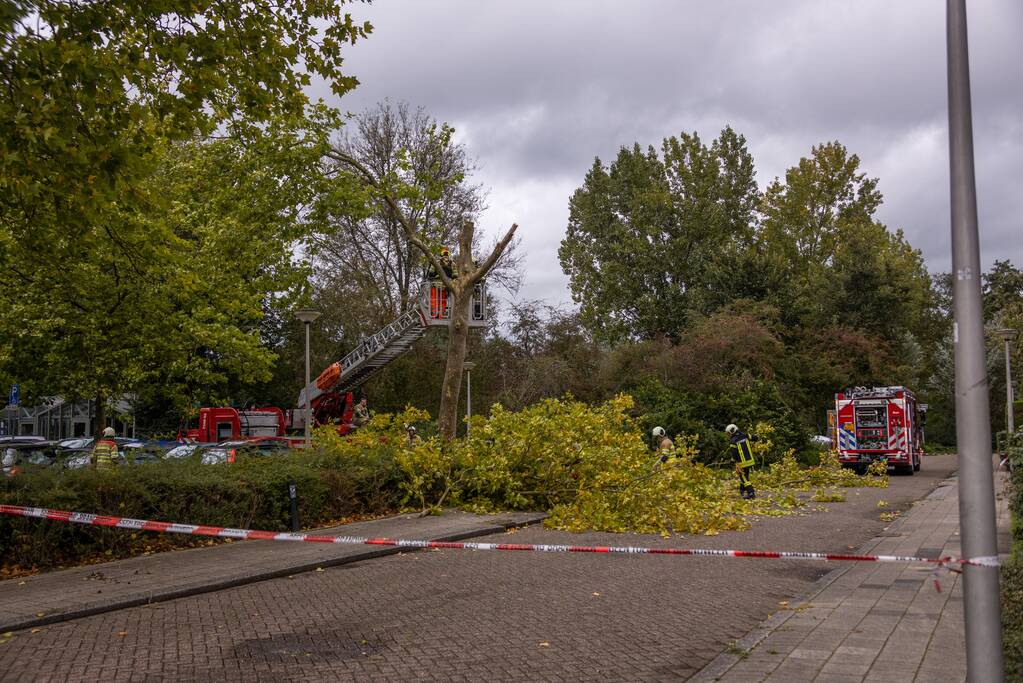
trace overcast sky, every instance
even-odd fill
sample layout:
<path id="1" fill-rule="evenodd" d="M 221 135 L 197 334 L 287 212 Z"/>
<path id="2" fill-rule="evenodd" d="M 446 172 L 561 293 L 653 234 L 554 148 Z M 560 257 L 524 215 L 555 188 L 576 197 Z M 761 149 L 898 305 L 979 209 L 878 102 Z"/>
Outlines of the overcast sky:
<path id="1" fill-rule="evenodd" d="M 893 230 L 901 227 L 935 272 L 950 268 L 946 68 L 944 3 L 939 0 L 705 0 L 701 2 L 674 0 L 516 0 L 510 3 L 475 0 L 377 0 L 371 5 L 351 5 L 352 15 L 375 25 L 370 38 L 347 50 L 347 72 L 358 76 L 362 84 L 339 105 L 357 112 L 387 98 L 423 107 L 433 118 L 450 123 L 481 167 L 476 179 L 490 191 L 482 226 L 491 236 L 517 221 L 527 256 L 526 282 L 519 299 L 571 300 L 556 254 L 566 229 L 569 199 L 596 157 L 609 164 L 623 144 L 659 145 L 664 137 L 695 129 L 708 143 L 727 124 L 747 137 L 762 188 L 822 141 L 839 140 L 860 157 L 862 170 L 879 179 L 885 202 L 878 217 Z M 999 258 L 1023 266 L 1023 7 L 1020 0 L 973 0 L 968 2 L 975 144 L 983 265 Z"/>

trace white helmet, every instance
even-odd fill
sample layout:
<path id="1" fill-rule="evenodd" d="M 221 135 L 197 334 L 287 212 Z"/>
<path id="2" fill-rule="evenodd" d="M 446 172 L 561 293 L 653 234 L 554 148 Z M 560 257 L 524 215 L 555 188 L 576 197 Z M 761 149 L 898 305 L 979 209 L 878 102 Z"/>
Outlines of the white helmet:
<path id="1" fill-rule="evenodd" d="M 655 437 L 664 437 L 666 433 L 664 429 L 659 426 L 655 426 L 652 431 L 652 435 Z"/>
<path id="2" fill-rule="evenodd" d="M 107 437 L 112 437 L 116 434 L 114 428 L 108 426 L 103 430 L 102 435 L 102 436 Z"/>
<path id="3" fill-rule="evenodd" d="M 738 426 L 733 423 L 726 426 L 725 430 L 729 435 L 733 434 L 739 430 Z"/>

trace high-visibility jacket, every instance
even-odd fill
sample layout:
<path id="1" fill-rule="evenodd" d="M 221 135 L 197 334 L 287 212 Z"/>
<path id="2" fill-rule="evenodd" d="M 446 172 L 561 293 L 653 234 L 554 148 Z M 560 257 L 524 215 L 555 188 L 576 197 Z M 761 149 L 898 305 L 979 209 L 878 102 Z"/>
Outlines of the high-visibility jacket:
<path id="1" fill-rule="evenodd" d="M 96 443 L 92 451 L 92 461 L 94 466 L 98 469 L 109 469 L 114 465 L 114 461 L 119 458 L 116 442 L 108 439 L 102 439 Z"/>
<path id="2" fill-rule="evenodd" d="M 666 436 L 661 439 L 658 449 L 657 454 L 662 462 L 667 460 L 667 459 L 675 456 L 675 447 L 673 441 Z"/>
<path id="3" fill-rule="evenodd" d="M 732 435 L 730 448 L 733 456 L 739 467 L 745 469 L 753 466 L 755 463 L 749 439 L 747 435 L 741 431 L 737 431 Z"/>

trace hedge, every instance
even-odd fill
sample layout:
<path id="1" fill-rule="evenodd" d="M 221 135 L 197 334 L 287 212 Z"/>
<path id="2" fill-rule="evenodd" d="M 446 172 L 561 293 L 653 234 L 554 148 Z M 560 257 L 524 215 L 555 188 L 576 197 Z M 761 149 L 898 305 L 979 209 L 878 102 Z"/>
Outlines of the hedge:
<path id="1" fill-rule="evenodd" d="M 175 522 L 242 528 L 290 530 L 289 482 L 296 483 L 301 523 L 308 528 L 354 515 L 380 513 L 398 506 L 393 448 L 382 445 L 355 458 L 319 451 L 292 454 L 286 457 L 241 456 L 233 465 L 202 465 L 192 460 L 160 462 L 141 466 L 124 466 L 108 470 L 28 470 L 0 482 L 0 503 L 87 512 Z M 143 545 L 153 543 L 151 534 L 131 534 L 121 530 L 9 517 L 0 518 L 0 566 L 48 568 L 81 561 L 93 556 L 123 557 L 143 552 Z M 169 535 L 160 544 L 187 546 L 207 542 L 193 537 Z"/>

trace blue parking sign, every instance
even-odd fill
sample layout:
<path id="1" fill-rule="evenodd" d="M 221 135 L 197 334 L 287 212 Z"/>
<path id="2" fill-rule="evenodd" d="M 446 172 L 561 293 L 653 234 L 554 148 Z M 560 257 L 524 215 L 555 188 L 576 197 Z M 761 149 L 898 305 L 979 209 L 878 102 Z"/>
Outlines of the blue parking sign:
<path id="1" fill-rule="evenodd" d="M 17 383 L 10 386 L 9 399 L 9 406 L 18 406 L 20 401 L 20 387 Z"/>

